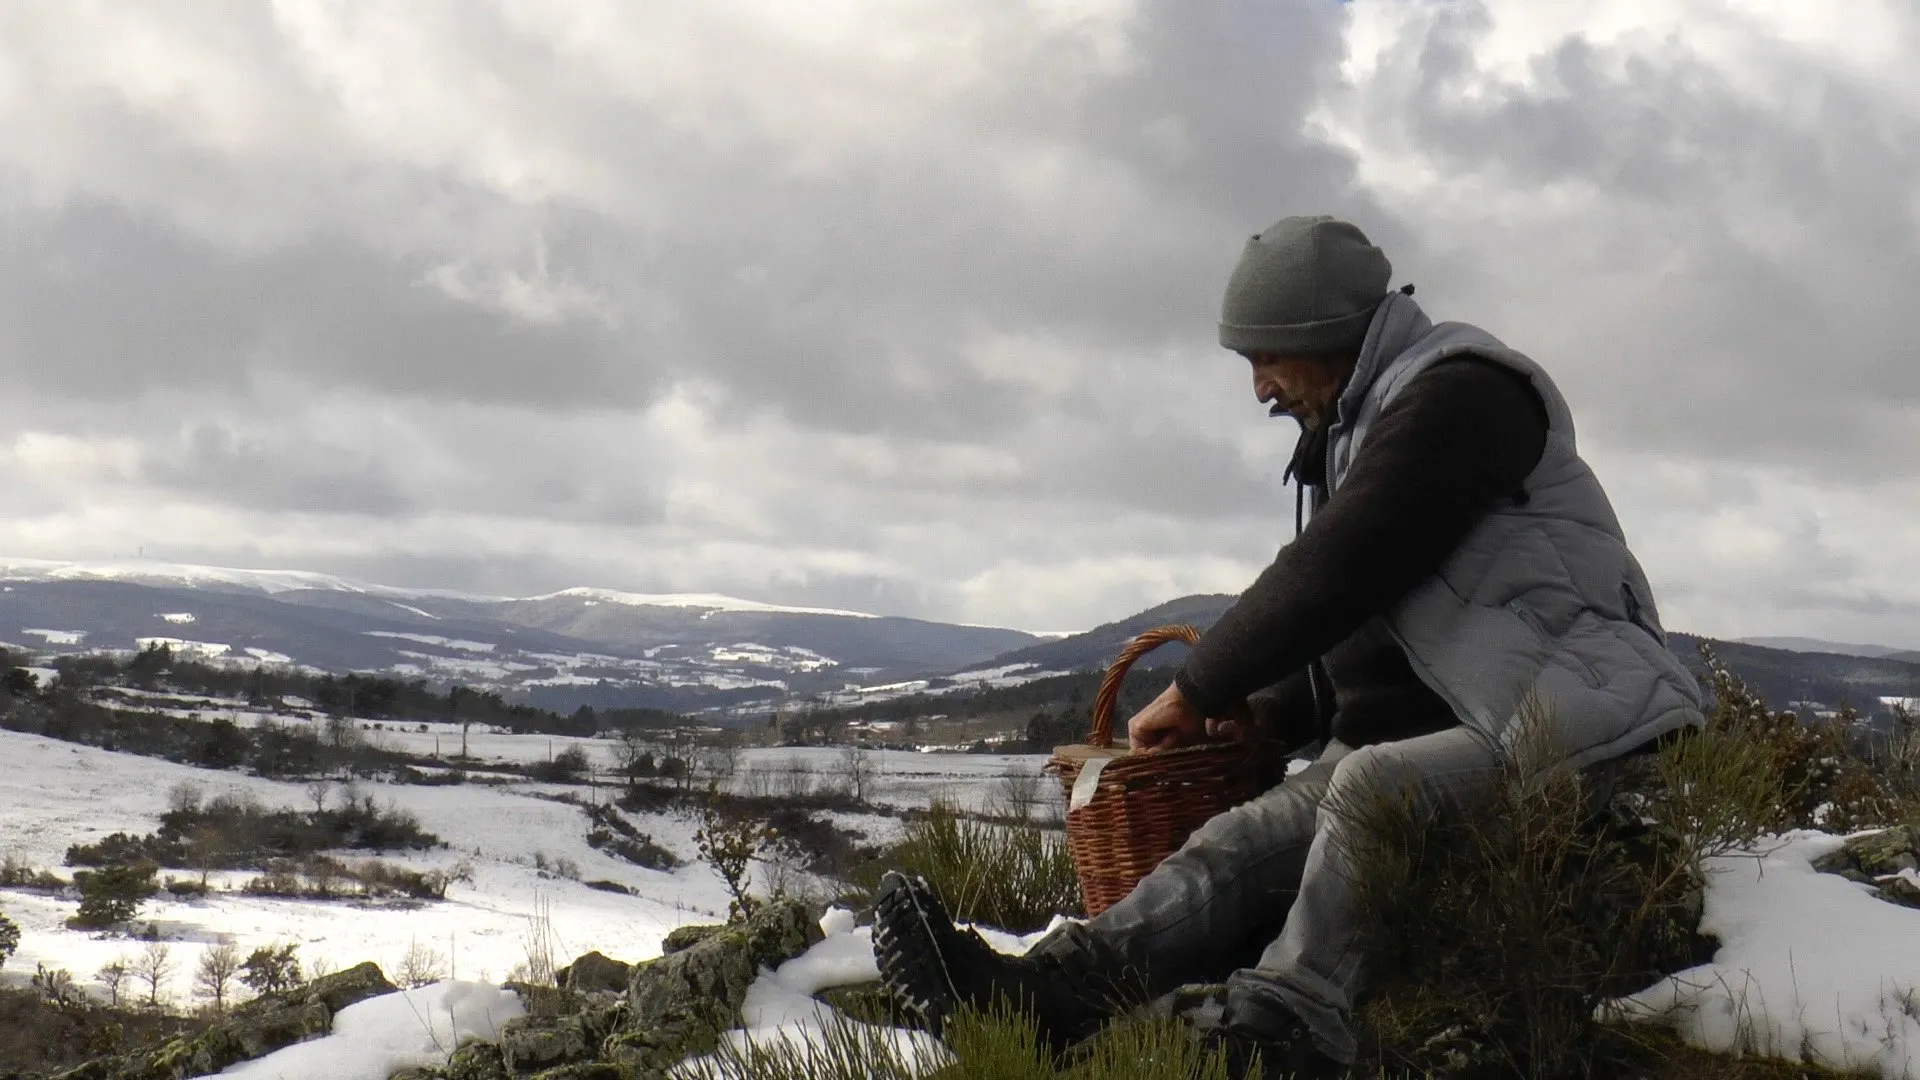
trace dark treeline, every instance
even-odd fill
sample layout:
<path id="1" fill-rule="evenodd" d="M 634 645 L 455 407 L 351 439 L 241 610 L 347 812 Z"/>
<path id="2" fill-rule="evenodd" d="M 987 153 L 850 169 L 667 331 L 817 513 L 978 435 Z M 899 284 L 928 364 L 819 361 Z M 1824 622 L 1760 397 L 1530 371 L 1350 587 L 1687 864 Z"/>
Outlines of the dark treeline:
<path id="1" fill-rule="evenodd" d="M 1091 725 L 1091 711 L 1102 677 L 1101 672 L 1089 671 L 1042 678 L 1016 686 L 949 690 L 936 694 L 921 693 L 852 707 L 806 710 L 781 722 L 807 730 L 836 731 L 849 722 L 889 721 L 917 727 L 933 717 L 967 720 L 998 716 L 1016 720 L 1022 727 L 1030 752 L 1044 752 L 1055 746 L 1083 742 Z M 1172 674 L 1167 669 L 1137 671 L 1124 682 L 1117 709 L 1117 725 L 1164 690 Z M 935 680 L 932 688 L 940 688 L 941 680 Z"/>

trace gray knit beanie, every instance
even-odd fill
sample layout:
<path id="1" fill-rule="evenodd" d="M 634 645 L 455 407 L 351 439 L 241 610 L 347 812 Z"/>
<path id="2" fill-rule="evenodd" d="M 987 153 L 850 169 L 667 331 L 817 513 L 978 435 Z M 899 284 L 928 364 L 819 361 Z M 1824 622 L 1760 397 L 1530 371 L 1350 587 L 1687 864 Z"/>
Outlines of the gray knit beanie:
<path id="1" fill-rule="evenodd" d="M 1356 226 L 1329 216 L 1285 217 L 1249 239 L 1227 285 L 1220 323 L 1220 342 L 1224 347 L 1243 353 L 1323 355 L 1359 352 L 1374 311 L 1388 292 L 1392 263 Z"/>

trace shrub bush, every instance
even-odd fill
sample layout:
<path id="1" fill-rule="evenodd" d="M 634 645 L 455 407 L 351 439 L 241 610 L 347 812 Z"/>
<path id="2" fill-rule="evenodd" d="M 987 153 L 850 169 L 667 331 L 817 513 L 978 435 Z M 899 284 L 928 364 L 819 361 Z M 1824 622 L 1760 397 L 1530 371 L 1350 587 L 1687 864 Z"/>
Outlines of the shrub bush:
<path id="1" fill-rule="evenodd" d="M 4 914 L 0 912 L 0 968 L 12 956 L 19 946 L 21 935 L 18 925 Z"/>
<path id="2" fill-rule="evenodd" d="M 162 815 L 159 829 L 145 837 L 116 832 L 96 843 L 71 845 L 65 857 L 69 866 L 95 866 L 144 860 L 165 866 L 210 869 L 259 869 L 273 859 L 303 856 L 327 850 L 346 849 L 382 851 L 441 847 L 440 838 L 422 829 L 416 815 L 390 804 L 382 808 L 371 795 L 343 797 L 335 807 L 311 810 L 267 809 L 251 796 L 218 796 L 201 804 L 197 799 L 181 801 Z"/>
<path id="3" fill-rule="evenodd" d="M 176 898 L 204 897 L 209 891 L 209 885 L 198 880 L 187 878 L 167 877 L 163 889 Z"/>
<path id="4" fill-rule="evenodd" d="M 1802 739 L 1767 713 L 1764 722 L 1745 722 L 1746 701 L 1724 692 L 1706 730 L 1674 738 L 1654 754 L 1621 761 L 1613 804 L 1596 816 L 1587 778 L 1549 761 L 1534 708 L 1492 803 L 1468 815 L 1414 814 L 1406 805 L 1322 808 L 1361 819 L 1357 903 L 1368 915 L 1363 941 L 1383 979 L 1364 1009 L 1370 1065 L 1392 1072 L 1430 1070 L 1549 1077 L 1582 1076 L 1644 1056 L 1649 1041 L 1596 1020 L 1597 1007 L 1711 956 L 1713 942 L 1698 935 L 1703 859 L 1744 848 L 1809 808 L 1802 796 L 1820 778 L 1777 752 L 1785 741 Z"/>
<path id="5" fill-rule="evenodd" d="M 321 855 L 311 855 L 296 859 L 274 860 L 265 871 L 244 884 L 243 891 L 252 895 L 281 898 L 322 900 L 346 898 L 371 899 L 404 898 L 441 901 L 452 884 L 472 881 L 472 865 L 464 860 L 451 867 L 420 871 L 375 859 L 348 862 Z"/>
<path id="6" fill-rule="evenodd" d="M 868 889 L 887 868 L 924 876 L 948 905 L 956 918 L 1025 933 L 1046 926 L 1056 914 L 1076 915 L 1082 912 L 1078 883 L 1064 834 L 1029 824 L 988 823 L 966 818 L 949 805 L 936 802 L 925 816 L 908 820 L 903 840 L 860 873 Z"/>
<path id="7" fill-rule="evenodd" d="M 645 868 L 670 872 L 680 866 L 682 862 L 674 853 L 655 842 L 652 837 L 634 826 L 612 806 L 590 805 L 583 808 L 592 826 L 587 835 L 588 845 Z"/>
<path id="8" fill-rule="evenodd" d="M 639 839 L 617 835 L 603 829 L 593 829 L 587 835 L 588 844 L 636 865 L 655 870 L 670 871 L 681 865 L 681 860 L 673 853 L 643 834 Z"/>
<path id="9" fill-rule="evenodd" d="M 536 763 L 529 772 L 535 779 L 557 783 L 577 783 L 591 770 L 591 760 L 582 746 L 574 745 L 560 750 L 550 761 Z"/>
<path id="10" fill-rule="evenodd" d="M 154 878 L 159 868 L 152 861 L 113 863 L 93 870 L 76 873 L 75 882 L 81 894 L 79 911 L 68 923 L 75 929 L 103 929 L 132 920 L 142 904 L 159 890 Z"/>
<path id="11" fill-rule="evenodd" d="M 1184 1022 L 1142 1017 L 1114 1022 L 1056 1062 L 1041 1048 L 1035 1022 L 1002 1004 L 984 1013 L 964 1011 L 953 1020 L 942 1052 L 928 1038 L 923 1045 L 929 1055 L 942 1054 L 949 1062 L 930 1075 L 948 1080 L 1231 1080 L 1222 1055 L 1205 1052 Z M 723 1040 L 714 1057 L 687 1071 L 700 1080 L 908 1080 L 930 1074 L 915 1064 L 917 1055 L 897 1041 L 890 1030 L 835 1015 L 817 1038 L 804 1045 L 784 1041 L 763 1045 Z"/>
<path id="12" fill-rule="evenodd" d="M 239 976 L 241 982 L 258 994 L 284 992 L 302 983 L 302 975 L 299 961 L 296 955 L 297 945 L 293 943 L 277 943 L 255 948 L 242 963 Z"/>
<path id="13" fill-rule="evenodd" d="M 37 868 L 28 863 L 13 856 L 0 860 L 0 887 L 44 892 L 61 890 L 70 885 L 70 881 L 48 871 Z"/>

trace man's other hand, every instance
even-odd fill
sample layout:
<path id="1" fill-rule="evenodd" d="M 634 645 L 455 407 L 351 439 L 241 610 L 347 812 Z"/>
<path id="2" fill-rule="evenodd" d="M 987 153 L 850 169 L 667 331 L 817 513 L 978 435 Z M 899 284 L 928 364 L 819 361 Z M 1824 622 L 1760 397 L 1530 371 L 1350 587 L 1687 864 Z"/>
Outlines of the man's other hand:
<path id="1" fill-rule="evenodd" d="M 1208 718 L 1205 723 L 1206 733 L 1209 738 L 1221 741 L 1236 742 L 1250 740 L 1257 736 L 1257 727 L 1250 705 L 1244 700 L 1231 707 L 1224 717 Z"/>
<path id="2" fill-rule="evenodd" d="M 1169 685 L 1165 691 L 1130 719 L 1127 727 L 1130 746 L 1136 750 L 1167 750 L 1194 743 L 1208 734 L 1207 720 L 1190 707 L 1176 685 Z"/>

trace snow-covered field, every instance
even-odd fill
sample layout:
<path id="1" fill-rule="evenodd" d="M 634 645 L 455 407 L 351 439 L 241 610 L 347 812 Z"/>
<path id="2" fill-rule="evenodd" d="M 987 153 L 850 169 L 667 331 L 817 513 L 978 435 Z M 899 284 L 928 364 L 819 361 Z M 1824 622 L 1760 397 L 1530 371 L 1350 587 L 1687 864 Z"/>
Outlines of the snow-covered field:
<path id="1" fill-rule="evenodd" d="M 937 799 L 967 810 L 985 810 L 1002 797 L 1003 778 L 1010 773 L 1038 775 L 1046 759 L 1044 755 L 934 753 L 889 750 L 863 751 L 871 776 L 866 793 L 869 801 L 886 806 L 923 809 Z M 796 770 L 816 784 L 844 783 L 848 768 L 845 749 L 826 747 L 755 748 L 744 751 L 731 784 L 736 791 L 749 791 L 757 781 L 769 784 L 777 795 Z M 1042 791 L 1057 793 L 1057 781 L 1042 777 Z M 755 772 L 764 773 L 764 782 L 754 779 Z"/>
<path id="2" fill-rule="evenodd" d="M 221 891 L 199 900 L 154 899 L 141 912 L 173 939 L 180 972 L 173 991 L 183 998 L 201 947 L 231 940 L 244 951 L 275 940 L 297 941 L 304 957 L 343 966 L 371 958 L 391 971 L 416 941 L 445 956 L 451 973 L 467 978 L 498 979 L 524 960 L 533 917 L 547 910 L 561 963 L 591 948 L 630 959 L 656 955 L 660 938 L 674 926 L 723 914 L 727 898 L 721 883 L 699 864 L 668 873 L 642 868 L 595 851 L 585 843 L 586 820 L 580 809 L 506 788 L 381 785 L 367 790 L 417 814 L 423 825 L 450 845 L 430 852 L 389 853 L 385 858 L 418 869 L 445 867 L 467 858 L 475 868 L 472 885 L 453 885 L 445 902 L 413 907 L 282 900 Z M 42 867 L 59 867 L 69 844 L 95 840 L 111 831 L 150 832 L 175 784 L 190 780 L 209 794 L 249 791 L 269 805 L 306 805 L 305 785 L 183 766 L 10 732 L 0 732 L 0 758 L 8 762 L 0 787 L 0 852 Z M 22 945 L 9 973 L 41 963 L 71 969 L 81 981 L 119 955 L 139 952 L 142 942 L 69 930 L 62 923 L 76 910 L 73 901 L 15 891 L 0 892 L 0 906 L 23 927 Z M 634 823 L 684 859 L 693 856 L 692 823 L 670 817 L 635 815 Z M 537 870 L 536 854 L 553 864 L 564 858 L 578 865 L 582 880 L 608 879 L 635 890 L 635 897 L 606 892 Z M 250 874 L 215 875 L 218 883 L 236 886 Z"/>
<path id="3" fill-rule="evenodd" d="M 426 852 L 389 853 L 382 858 L 421 870 L 470 861 L 474 883 L 453 885 L 445 902 L 408 908 L 252 897 L 236 891 L 252 873 L 214 874 L 215 892 L 204 899 L 176 900 L 163 893 L 141 912 L 174 942 L 178 973 L 172 990 L 183 999 L 200 949 L 227 940 L 246 950 L 277 940 L 298 941 L 304 957 L 343 966 L 370 958 L 391 970 L 417 941 L 445 957 L 451 976 L 498 980 L 524 961 L 533 917 L 546 910 L 560 963 L 593 949 L 632 961 L 656 955 L 660 938 L 675 926 L 722 916 L 728 898 L 719 880 L 695 859 L 692 820 L 668 815 L 628 815 L 636 826 L 689 863 L 672 873 L 644 869 L 587 846 L 587 822 L 580 808 L 537 796 L 567 791 L 592 799 L 590 789 L 528 784 L 451 786 L 369 785 L 362 790 L 411 811 L 450 846 Z M 247 791 L 270 806 L 308 806 L 307 784 L 204 769 L 0 730 L 0 853 L 42 868 L 60 868 L 67 847 L 118 831 L 152 832 L 176 784 L 193 782 L 209 796 Z M 1039 757 L 869 752 L 871 799 L 896 806 L 924 806 L 937 796 L 971 807 L 989 803 L 1008 770 L 1038 771 Z M 72 970 L 83 983 L 100 966 L 145 947 L 141 941 L 69 930 L 63 924 L 76 908 L 70 899 L 0 890 L 0 908 L 22 925 L 23 945 L 6 973 L 15 976 L 41 962 Z M 733 782 L 740 789 L 758 769 L 778 788 L 795 768 L 815 784 L 842 767 L 842 752 L 824 749 L 746 750 Z M 476 731 L 469 738 L 476 758 L 534 762 L 573 744 L 583 746 L 597 763 L 612 765 L 610 742 Z M 458 727 L 438 723 L 427 731 L 368 731 L 369 737 L 417 752 L 457 748 Z M 880 843 L 897 835 L 898 820 L 872 813 L 838 813 L 825 816 Z M 580 879 L 615 881 L 637 895 L 610 893 L 538 870 L 536 856 L 552 865 L 566 859 L 578 866 Z M 168 701 L 175 708 L 210 716 L 209 701 Z"/>
<path id="4" fill-rule="evenodd" d="M 893 750 L 864 751 L 872 783 L 866 794 L 870 800 L 887 806 L 924 808 L 936 798 L 969 809 L 982 809 L 1003 796 L 1002 781 L 1010 773 L 1039 773 L 1045 755 L 933 753 Z M 546 761 L 570 747 L 580 747 L 598 772 L 616 768 L 615 743 L 599 738 L 521 734 L 476 724 L 463 735 L 459 724 L 444 722 L 383 722 L 355 721 L 363 738 L 373 745 L 414 755 L 450 758 L 463 752 L 480 764 L 525 764 Z M 791 776 L 803 772 L 815 786 L 836 783 L 845 776 L 847 765 L 842 747 L 773 747 L 742 749 L 730 785 L 734 791 L 748 791 L 756 781 L 769 786 L 772 794 L 790 791 Z M 120 704 L 182 719 L 225 719 L 245 728 L 268 722 L 319 729 L 325 722 L 309 713 L 254 708 L 234 700 L 165 691 L 143 691 L 119 688 L 112 693 Z M 1044 790 L 1052 792 L 1051 779 L 1042 781 Z"/>
<path id="5" fill-rule="evenodd" d="M 371 958 L 391 972 L 416 944 L 439 953 L 452 980 L 364 1010 L 337 1030 L 335 1049 L 290 1048 L 265 1075 L 306 1077 L 304 1061 L 364 1062 L 366 1071 L 431 1053 L 439 1034 L 405 1020 L 424 1004 L 466 1031 L 484 1032 L 512 1009 L 491 987 L 527 959 L 529 938 L 544 919 L 559 963 L 592 949 L 632 962 L 657 955 L 661 937 L 675 925 L 717 919 L 727 906 L 723 885 L 693 858 L 692 821 L 667 815 L 630 815 L 633 822 L 690 864 L 670 873 L 636 867 L 586 846 L 586 819 L 578 807 L 539 797 L 569 789 L 547 784 L 433 786 L 373 785 L 364 790 L 414 812 L 449 848 L 385 856 L 419 870 L 470 861 L 475 880 L 453 886 L 444 902 L 413 906 L 294 901 L 246 896 L 236 890 L 249 873 L 214 874 L 215 892 L 199 900 L 154 899 L 141 914 L 171 942 L 176 962 L 170 993 L 184 1001 L 200 951 L 227 940 L 245 950 L 274 941 L 297 941 L 307 962 L 339 967 Z M 1724 942 L 1714 961 L 1620 1002 L 1621 1010 L 1673 1025 L 1692 1042 L 1714 1049 L 1759 1051 L 1920 1080 L 1920 912 L 1875 900 L 1864 887 L 1812 870 L 1809 863 L 1843 841 L 1818 832 L 1777 838 L 1750 855 L 1716 860 L 1711 869 L 1703 927 Z M 68 846 L 116 831 L 151 832 L 176 783 L 195 782 L 209 795 L 247 791 L 270 805 L 308 805 L 308 785 L 206 770 L 0 730 L 0 855 L 58 868 Z M 747 1039 L 810 1038 L 831 1014 L 807 998 L 812 988 L 871 978 L 871 946 L 846 916 L 830 916 L 832 935 L 812 953 L 764 977 L 746 1009 Z M 868 797 L 895 807 L 925 806 L 936 797 L 979 808 L 1002 798 L 1007 773 L 1038 773 L 1039 757 L 873 751 L 866 755 Z M 4 976 L 17 981 L 39 964 L 70 969 L 83 984 L 103 964 L 139 953 L 142 941 L 66 929 L 73 900 L 0 889 L 0 908 L 22 926 L 22 946 Z M 844 777 L 848 759 L 838 748 L 745 750 L 731 781 L 738 791 Z M 567 745 L 586 745 L 596 761 L 611 762 L 611 743 L 474 731 L 474 755 L 505 761 L 541 760 Z M 892 838 L 899 820 L 877 813 L 835 813 L 822 816 L 875 842 Z M 537 869 L 536 860 L 577 864 L 580 879 L 616 881 L 636 895 L 609 893 Z M 376 739 L 458 739 L 451 725 L 430 725 L 427 732 L 370 731 Z M 211 703 L 174 701 L 167 705 L 201 712 Z M 1050 779 L 1040 778 L 1042 797 L 1057 796 Z"/>
<path id="6" fill-rule="evenodd" d="M 1812 832 L 1777 838 L 1753 855 L 1720 859 L 1712 866 L 1704 924 L 1726 943 L 1714 960 L 1616 1004 L 1621 1011 L 1650 1023 L 1674 1026 L 1689 1042 L 1714 1050 L 1801 1059 L 1893 1080 L 1920 1080 L 1920 1018 L 1915 1017 L 1916 982 L 1920 980 L 1920 913 L 1874 899 L 1860 886 L 1812 870 L 1808 862 L 1842 843 L 1839 838 Z M 296 1080 L 382 1080 L 393 1068 L 442 1060 L 456 1030 L 485 1036 L 518 1008 L 510 998 L 487 985 L 445 983 L 372 1000 L 344 1010 L 329 1038 L 287 1049 L 236 1069 L 236 1075 Z M 877 979 L 869 929 L 856 927 L 851 913 L 834 909 L 821 921 L 827 937 L 805 954 L 761 975 L 742 1004 L 743 1029 L 729 1034 L 735 1044 L 819 1044 L 828 1025 L 845 1020 L 812 996 L 822 989 Z M 923 1034 L 898 1029 L 881 1033 L 925 1075 L 948 1060 L 944 1049 Z M 1018 937 L 981 928 L 991 944 L 1005 952 L 1021 953 L 1045 932 Z"/>

